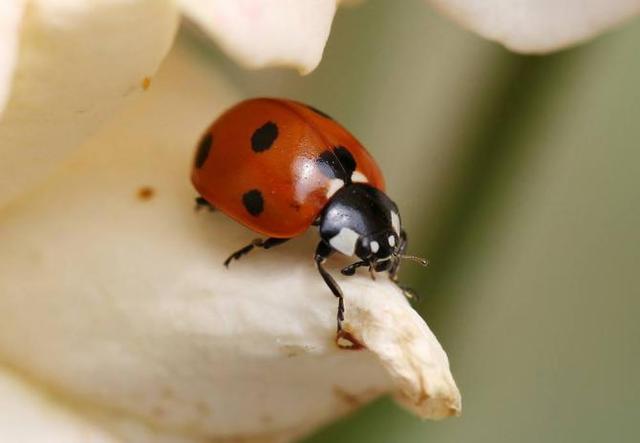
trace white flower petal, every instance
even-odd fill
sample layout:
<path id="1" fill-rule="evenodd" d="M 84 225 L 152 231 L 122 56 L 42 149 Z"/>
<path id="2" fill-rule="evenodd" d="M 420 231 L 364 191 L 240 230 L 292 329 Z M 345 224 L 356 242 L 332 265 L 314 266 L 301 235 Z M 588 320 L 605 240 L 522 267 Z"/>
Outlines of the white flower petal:
<path id="1" fill-rule="evenodd" d="M 31 0 L 27 6 L 21 28 L 18 63 L 15 70 L 11 94 L 0 123 L 0 206 L 37 181 L 45 178 L 59 162 L 118 108 L 125 98 L 143 89 L 144 79 L 153 74 L 172 42 L 177 22 L 177 12 L 169 0 L 103 0 L 87 2 L 80 0 Z"/>
<path id="2" fill-rule="evenodd" d="M 196 69 L 196 60 L 185 58 L 178 47 L 156 78 L 156 88 L 111 123 L 44 186 L 0 212 L 0 261 L 3 265 L 0 281 L 0 358 L 77 401 L 125 418 L 151 424 L 158 433 L 183 433 L 211 440 L 235 437 L 289 440 L 346 413 L 391 389 L 395 379 L 402 395 L 423 417 L 447 414 L 424 399 L 429 396 L 455 409 L 459 401 L 440 347 L 394 285 L 363 276 L 339 279 L 347 295 L 346 327 L 374 352 L 343 350 L 334 343 L 336 302 L 312 264 L 315 232 L 270 251 L 257 251 L 226 269 L 221 264 L 228 254 L 255 236 L 220 213 L 193 212 L 194 191 L 187 180 L 195 141 L 213 116 L 230 104 L 232 95 L 224 84 L 215 82 L 212 71 Z M 113 430 L 127 436 L 127 430 L 119 427 Z M 444 400 L 446 383 L 450 400 Z"/>
<path id="3" fill-rule="evenodd" d="M 89 422 L 82 420 L 45 396 L 14 375 L 0 368 L 0 420 L 0 441 L 10 443 L 113 443 L 120 442 L 100 428 Z"/>
<path id="4" fill-rule="evenodd" d="M 16 60 L 17 48 L 19 37 L 19 28 L 24 9 L 24 0 L 4 0 L 0 5 L 0 116 L 1 116 L 10 92 L 14 69 Z"/>
<path id="5" fill-rule="evenodd" d="M 186 15 L 217 41 L 228 54 L 246 67 L 253 68 L 284 65 L 297 67 L 303 75 L 309 73 L 319 64 L 330 29 L 336 7 L 336 0 L 180 0 Z"/>
<path id="6" fill-rule="evenodd" d="M 500 42 L 512 50 L 524 52 L 541 53 L 563 48 L 594 36 L 607 29 L 640 12 L 640 1 L 635 0 L 428 0 L 457 22 L 487 38 Z"/>
<path id="7" fill-rule="evenodd" d="M 364 283 L 360 284 L 359 290 L 353 289 L 351 298 L 347 300 L 346 307 L 350 313 L 345 322 L 345 328 L 361 343 L 378 357 L 391 375 L 396 387 L 396 400 L 421 417 L 437 419 L 461 414 L 461 397 L 449 369 L 448 359 L 443 349 L 424 321 L 414 310 L 409 307 L 403 297 L 393 297 L 380 289 L 381 282 L 367 282 L 368 291 L 362 290 Z"/>

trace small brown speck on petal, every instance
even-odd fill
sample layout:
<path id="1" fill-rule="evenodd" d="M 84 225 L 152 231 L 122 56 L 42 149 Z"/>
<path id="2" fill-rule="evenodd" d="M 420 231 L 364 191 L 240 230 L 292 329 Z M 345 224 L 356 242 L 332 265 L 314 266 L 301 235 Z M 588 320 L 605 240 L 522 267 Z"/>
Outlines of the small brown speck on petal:
<path id="1" fill-rule="evenodd" d="M 141 83 L 143 90 L 147 91 L 151 84 L 151 78 L 147 76 L 148 77 L 144 77 Z"/>
<path id="2" fill-rule="evenodd" d="M 139 188 L 137 192 L 137 196 L 140 201 L 148 201 L 152 199 L 155 195 L 155 189 L 149 186 L 144 186 L 140 188 Z"/>

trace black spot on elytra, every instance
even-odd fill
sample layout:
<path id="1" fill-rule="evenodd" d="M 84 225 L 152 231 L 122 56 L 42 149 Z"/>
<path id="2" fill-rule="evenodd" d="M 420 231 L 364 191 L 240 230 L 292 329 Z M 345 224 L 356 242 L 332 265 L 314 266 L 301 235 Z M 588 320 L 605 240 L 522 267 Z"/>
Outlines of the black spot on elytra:
<path id="1" fill-rule="evenodd" d="M 343 146 L 338 146 L 333 149 L 333 151 L 340 163 L 347 173 L 348 177 L 351 177 L 356 168 L 356 163 L 355 159 L 348 149 Z"/>
<path id="2" fill-rule="evenodd" d="M 346 184 L 351 182 L 351 177 L 356 168 L 356 162 L 352 154 L 343 146 L 338 146 L 331 150 L 327 150 L 321 153 L 317 160 L 318 166 L 324 175 L 330 178 L 337 178 L 341 180 Z"/>
<path id="3" fill-rule="evenodd" d="M 242 198 L 243 204 L 248 212 L 253 216 L 258 216 L 263 212 L 264 208 L 264 201 L 261 193 L 258 189 L 254 189 L 245 193 Z"/>
<path id="4" fill-rule="evenodd" d="M 255 130 L 251 138 L 251 144 L 253 151 L 258 152 L 262 152 L 269 149 L 278 136 L 278 127 L 274 122 L 269 121 L 259 128 Z"/>
<path id="5" fill-rule="evenodd" d="M 314 107 L 309 105 L 305 105 L 306 107 L 315 113 L 327 119 L 332 120 L 334 119 L 329 115 L 318 109 Z"/>
<path id="6" fill-rule="evenodd" d="M 202 167 L 208 158 L 213 141 L 213 137 L 211 132 L 207 132 L 202 138 L 198 146 L 195 161 L 195 165 L 198 169 Z"/>

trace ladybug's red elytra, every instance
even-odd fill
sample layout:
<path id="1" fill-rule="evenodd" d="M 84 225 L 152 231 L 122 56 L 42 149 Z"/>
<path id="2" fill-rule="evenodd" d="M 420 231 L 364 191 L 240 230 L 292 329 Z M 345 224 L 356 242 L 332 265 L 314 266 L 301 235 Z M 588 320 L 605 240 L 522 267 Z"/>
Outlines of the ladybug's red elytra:
<path id="1" fill-rule="evenodd" d="M 292 100 L 272 98 L 255 98 L 241 102 L 225 112 L 206 130 L 197 147 L 191 178 L 201 197 L 196 198 L 198 207 L 205 206 L 219 210 L 267 239 L 259 239 L 233 253 L 225 262 L 226 266 L 257 247 L 269 249 L 303 233 L 312 225 L 318 227 L 321 239 L 316 249 L 314 258 L 320 274 L 338 301 L 337 326 L 340 333 L 344 310 L 342 291 L 323 265 L 327 258 L 335 252 L 360 259 L 341 270 L 343 275 L 354 275 L 358 267 L 368 267 L 371 273 L 387 271 L 392 281 L 396 282 L 400 258 L 415 259 L 426 265 L 425 260 L 404 255 L 407 239 L 396 204 L 386 196 L 382 173 L 372 157 L 354 136 L 326 114 L 312 107 Z"/>

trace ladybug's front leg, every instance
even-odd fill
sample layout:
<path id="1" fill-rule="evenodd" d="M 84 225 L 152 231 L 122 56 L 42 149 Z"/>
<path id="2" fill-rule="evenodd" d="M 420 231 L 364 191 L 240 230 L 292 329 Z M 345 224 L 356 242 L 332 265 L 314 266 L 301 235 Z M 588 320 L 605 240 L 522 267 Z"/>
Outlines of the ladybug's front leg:
<path id="1" fill-rule="evenodd" d="M 257 247 L 265 249 L 269 249 L 273 247 L 281 244 L 291 239 L 288 238 L 272 238 L 272 237 L 264 240 L 260 239 L 255 239 L 248 245 L 236 251 L 229 256 L 224 262 L 225 267 L 228 267 L 232 260 L 237 260 L 244 255 L 248 254 L 253 248 Z"/>
<path id="2" fill-rule="evenodd" d="M 400 234 L 399 243 L 398 248 L 397 255 L 401 255 L 405 252 L 408 245 L 407 235 L 405 230 L 403 229 Z M 393 265 L 389 271 L 389 275 L 391 280 L 397 283 L 398 279 L 397 274 L 399 270 L 400 260 L 397 258 Z"/>
<path id="3" fill-rule="evenodd" d="M 419 297 L 417 293 L 411 288 L 407 286 L 403 285 L 399 282 L 398 275 L 400 261 L 399 259 L 395 261 L 392 267 L 389 271 L 389 277 L 403 293 L 405 297 L 411 300 L 419 301 Z M 402 230 L 400 234 L 399 244 L 398 251 L 398 255 L 404 254 L 407 248 L 408 244 L 407 236 L 406 231 Z"/>
<path id="4" fill-rule="evenodd" d="M 325 282 L 331 291 L 338 299 L 337 324 L 337 329 L 338 335 L 342 330 L 342 322 L 344 319 L 344 306 L 343 293 L 335 280 L 322 265 L 333 252 L 333 250 L 327 242 L 321 241 L 317 246 L 314 258 L 319 272 Z"/>
<path id="5" fill-rule="evenodd" d="M 370 263 L 365 261 L 358 261 L 347 266 L 342 269 L 341 268 L 341 273 L 346 276 L 350 276 L 354 275 L 358 267 L 370 266 Z"/>

